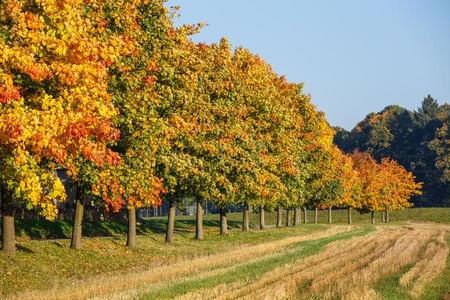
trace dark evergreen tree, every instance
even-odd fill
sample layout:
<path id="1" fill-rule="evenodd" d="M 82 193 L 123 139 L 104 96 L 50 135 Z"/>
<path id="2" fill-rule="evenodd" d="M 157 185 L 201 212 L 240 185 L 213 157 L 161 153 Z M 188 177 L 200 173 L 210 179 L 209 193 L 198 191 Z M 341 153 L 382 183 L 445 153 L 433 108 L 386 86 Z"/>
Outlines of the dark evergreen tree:
<path id="1" fill-rule="evenodd" d="M 418 109 L 416 113 L 415 112 L 416 121 L 420 127 L 424 127 L 425 126 L 431 121 L 437 118 L 438 113 L 440 109 L 440 107 L 438 103 L 434 98 L 429 95 L 425 97 L 421 105 Z"/>

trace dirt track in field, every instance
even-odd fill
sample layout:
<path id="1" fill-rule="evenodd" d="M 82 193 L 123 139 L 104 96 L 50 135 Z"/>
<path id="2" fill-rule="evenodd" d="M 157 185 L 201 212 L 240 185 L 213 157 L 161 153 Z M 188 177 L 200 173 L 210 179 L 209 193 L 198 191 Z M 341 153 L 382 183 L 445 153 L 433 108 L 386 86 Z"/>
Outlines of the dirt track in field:
<path id="1" fill-rule="evenodd" d="M 380 226 L 372 233 L 362 236 L 330 243 L 318 253 L 275 268 L 251 280 L 236 281 L 231 284 L 221 284 L 191 291 L 178 296 L 179 299 L 307 299 L 319 295 L 321 299 L 381 299 L 374 287 L 376 283 L 390 275 L 398 273 L 406 266 L 411 266 L 402 276 L 399 283 L 414 298 L 419 298 L 425 286 L 444 270 L 449 251 L 446 239 L 450 234 L 450 226 L 426 224 L 411 224 L 404 226 Z M 237 267 L 283 254 L 287 246 L 305 241 L 318 240 L 354 230 L 356 226 L 331 226 L 327 230 L 302 236 L 291 237 L 252 246 L 244 246 L 231 251 L 212 255 L 140 272 L 121 275 L 97 278 L 93 280 L 78 282 L 73 286 L 17 295 L 15 299 L 133 299 L 138 298 L 156 289 L 170 289 L 174 284 L 188 280 L 205 280 L 219 274 L 226 274 Z"/>

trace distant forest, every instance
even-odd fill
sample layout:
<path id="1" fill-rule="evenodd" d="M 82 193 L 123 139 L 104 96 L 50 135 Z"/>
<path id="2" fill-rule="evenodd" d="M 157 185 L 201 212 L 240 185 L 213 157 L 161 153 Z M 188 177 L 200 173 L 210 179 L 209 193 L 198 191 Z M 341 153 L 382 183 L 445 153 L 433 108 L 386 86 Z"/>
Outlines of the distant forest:
<path id="1" fill-rule="evenodd" d="M 423 182 L 423 194 L 413 199 L 414 205 L 424 207 L 439 206 L 450 207 L 450 135 L 449 131 L 450 121 L 450 105 L 447 103 L 440 105 L 429 94 L 416 111 L 411 111 L 396 105 L 388 106 L 380 112 L 368 114 L 363 121 L 359 122 L 353 130 L 349 131 L 339 127 L 334 127 L 336 133 L 334 141 L 337 146 L 346 153 L 350 153 L 356 150 L 370 152 L 378 161 L 387 156 L 397 161 L 416 176 L 417 181 Z"/>

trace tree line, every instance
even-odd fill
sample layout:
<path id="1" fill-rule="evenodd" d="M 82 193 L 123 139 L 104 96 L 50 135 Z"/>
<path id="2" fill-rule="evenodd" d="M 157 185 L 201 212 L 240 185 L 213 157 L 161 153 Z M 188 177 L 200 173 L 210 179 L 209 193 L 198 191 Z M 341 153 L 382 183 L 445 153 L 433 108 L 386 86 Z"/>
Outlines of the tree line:
<path id="1" fill-rule="evenodd" d="M 450 133 L 449 129 L 450 123 L 450 106 L 447 102 L 441 105 L 432 97 L 428 95 L 416 111 L 410 111 L 399 106 L 389 106 L 378 113 L 370 113 L 350 131 L 340 128 L 335 128 L 336 132 L 334 142 L 345 152 L 350 153 L 356 150 L 369 152 L 378 160 L 388 157 L 395 160 L 415 175 L 418 181 L 423 182 L 423 194 L 412 199 L 415 206 L 436 207 L 450 207 Z"/>
<path id="2" fill-rule="evenodd" d="M 114 212 L 127 210 L 129 248 L 136 246 L 136 208 L 155 207 L 167 200 L 169 207 L 166 241 L 173 242 L 175 207 L 184 197 L 196 202 L 196 239 L 204 239 L 202 216 L 204 201 L 212 201 L 220 208 L 221 234 L 227 234 L 226 214 L 228 205 L 240 205 L 243 209 L 243 231 L 249 230 L 249 209 L 258 208 L 261 229 L 265 228 L 264 211 L 294 210 L 297 219 L 301 208 L 321 208 L 334 206 L 355 209 L 365 212 L 388 211 L 410 207 L 409 198 L 420 193 L 421 184 L 415 182 L 414 176 L 390 158 L 377 162 L 366 152 L 342 153 L 333 143 L 334 131 L 312 104 L 310 97 L 302 92 L 302 84 L 292 83 L 275 73 L 267 63 L 244 48 L 233 49 L 225 38 L 215 44 L 194 43 L 189 37 L 201 30 L 202 24 L 174 27 L 172 19 L 177 13 L 176 9 L 167 9 L 161 0 L 103 1 L 59 0 L 2 0 L 0 5 L 0 173 L 2 208 L 2 252 L 15 253 L 14 218 L 19 207 L 29 209 L 52 221 L 58 216 L 58 205 L 66 200 L 66 192 L 55 170 L 63 169 L 75 188 L 75 197 L 71 248 L 80 249 L 85 206 L 89 204 Z"/>

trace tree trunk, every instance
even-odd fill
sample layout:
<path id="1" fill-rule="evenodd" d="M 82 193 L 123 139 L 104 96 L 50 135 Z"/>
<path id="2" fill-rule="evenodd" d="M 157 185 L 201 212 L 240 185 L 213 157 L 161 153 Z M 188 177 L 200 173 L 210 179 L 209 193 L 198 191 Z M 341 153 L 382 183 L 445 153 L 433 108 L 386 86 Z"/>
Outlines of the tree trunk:
<path id="1" fill-rule="evenodd" d="M 280 208 L 281 207 L 277 207 L 277 221 L 276 225 L 277 227 L 281 227 L 282 225 L 282 212 Z"/>
<path id="2" fill-rule="evenodd" d="M 265 223 L 265 212 L 263 207 L 260 207 L 259 211 L 260 223 L 260 229 L 263 230 L 266 228 Z"/>
<path id="3" fill-rule="evenodd" d="M 374 224 L 375 224 L 375 220 L 374 211 L 372 211 L 371 214 L 371 223 Z"/>
<path id="4" fill-rule="evenodd" d="M 176 210 L 175 206 L 175 202 L 173 199 L 169 199 L 169 210 L 167 223 L 166 236 L 165 242 L 168 243 L 172 243 L 173 241 L 174 230 L 175 222 L 175 214 Z"/>
<path id="5" fill-rule="evenodd" d="M 348 224 L 352 224 L 352 209 L 350 206 L 348 209 Z"/>
<path id="6" fill-rule="evenodd" d="M 104 210 L 105 220 L 110 221 L 112 220 L 111 215 L 111 214 L 108 210 L 107 212 L 105 208 Z"/>
<path id="7" fill-rule="evenodd" d="M 2 252 L 7 255 L 11 255 L 11 256 L 15 255 L 16 248 L 15 241 L 15 227 L 14 223 L 15 207 L 11 202 L 12 199 L 11 194 L 4 189 L 2 189 L 0 195 L 2 202 Z"/>
<path id="8" fill-rule="evenodd" d="M 315 206 L 314 213 L 314 224 L 317 224 L 318 222 L 318 208 L 319 207 Z"/>
<path id="9" fill-rule="evenodd" d="M 80 249 L 81 247 L 82 231 L 82 225 L 84 209 L 84 205 L 78 197 L 79 196 L 77 194 L 75 201 L 76 201 L 74 213 L 73 223 L 73 227 L 71 243 L 70 248 L 75 249 Z M 78 194 L 78 190 L 77 193 Z"/>
<path id="10" fill-rule="evenodd" d="M 389 210 L 386 210 L 386 218 L 385 219 L 386 223 L 389 223 L 390 219 L 389 221 Z"/>
<path id="11" fill-rule="evenodd" d="M 385 223 L 385 211 L 383 211 L 382 214 L 382 223 Z"/>
<path id="12" fill-rule="evenodd" d="M 136 245 L 136 207 L 132 207 L 128 208 L 128 232 L 127 241 L 126 245 L 130 248 L 134 248 Z"/>
<path id="13" fill-rule="evenodd" d="M 286 227 L 289 227 L 291 224 L 291 213 L 290 209 L 286 209 Z"/>
<path id="14" fill-rule="evenodd" d="M 58 212 L 57 219 L 61 221 L 65 221 L 64 220 L 65 209 L 59 209 Z"/>
<path id="15" fill-rule="evenodd" d="M 305 207 L 303 207 L 303 223 L 306 224 L 307 222 L 307 208 Z"/>
<path id="16" fill-rule="evenodd" d="M 328 209 L 328 224 L 331 224 L 332 222 L 332 209 L 331 205 Z"/>
<path id="17" fill-rule="evenodd" d="M 198 240 L 202 240 L 204 239 L 203 228 L 203 211 L 202 202 L 199 200 L 197 200 L 196 205 L 196 234 L 195 238 Z"/>
<path id="18" fill-rule="evenodd" d="M 220 233 L 221 235 L 225 235 L 228 234 L 227 218 L 226 213 L 226 208 L 224 208 L 220 207 Z"/>
<path id="19" fill-rule="evenodd" d="M 85 207 L 84 218 L 93 223 L 95 220 L 95 216 L 94 218 L 95 212 L 94 208 L 90 205 L 89 205 Z"/>
<path id="20" fill-rule="evenodd" d="M 249 231 L 249 208 L 247 204 L 244 204 L 243 209 L 243 225 L 242 230 L 245 232 Z"/>
<path id="21" fill-rule="evenodd" d="M 294 218 L 293 225 L 295 226 L 299 225 L 300 221 L 300 217 L 301 213 L 299 208 L 295 207 L 297 208 L 294 208 Z"/>

